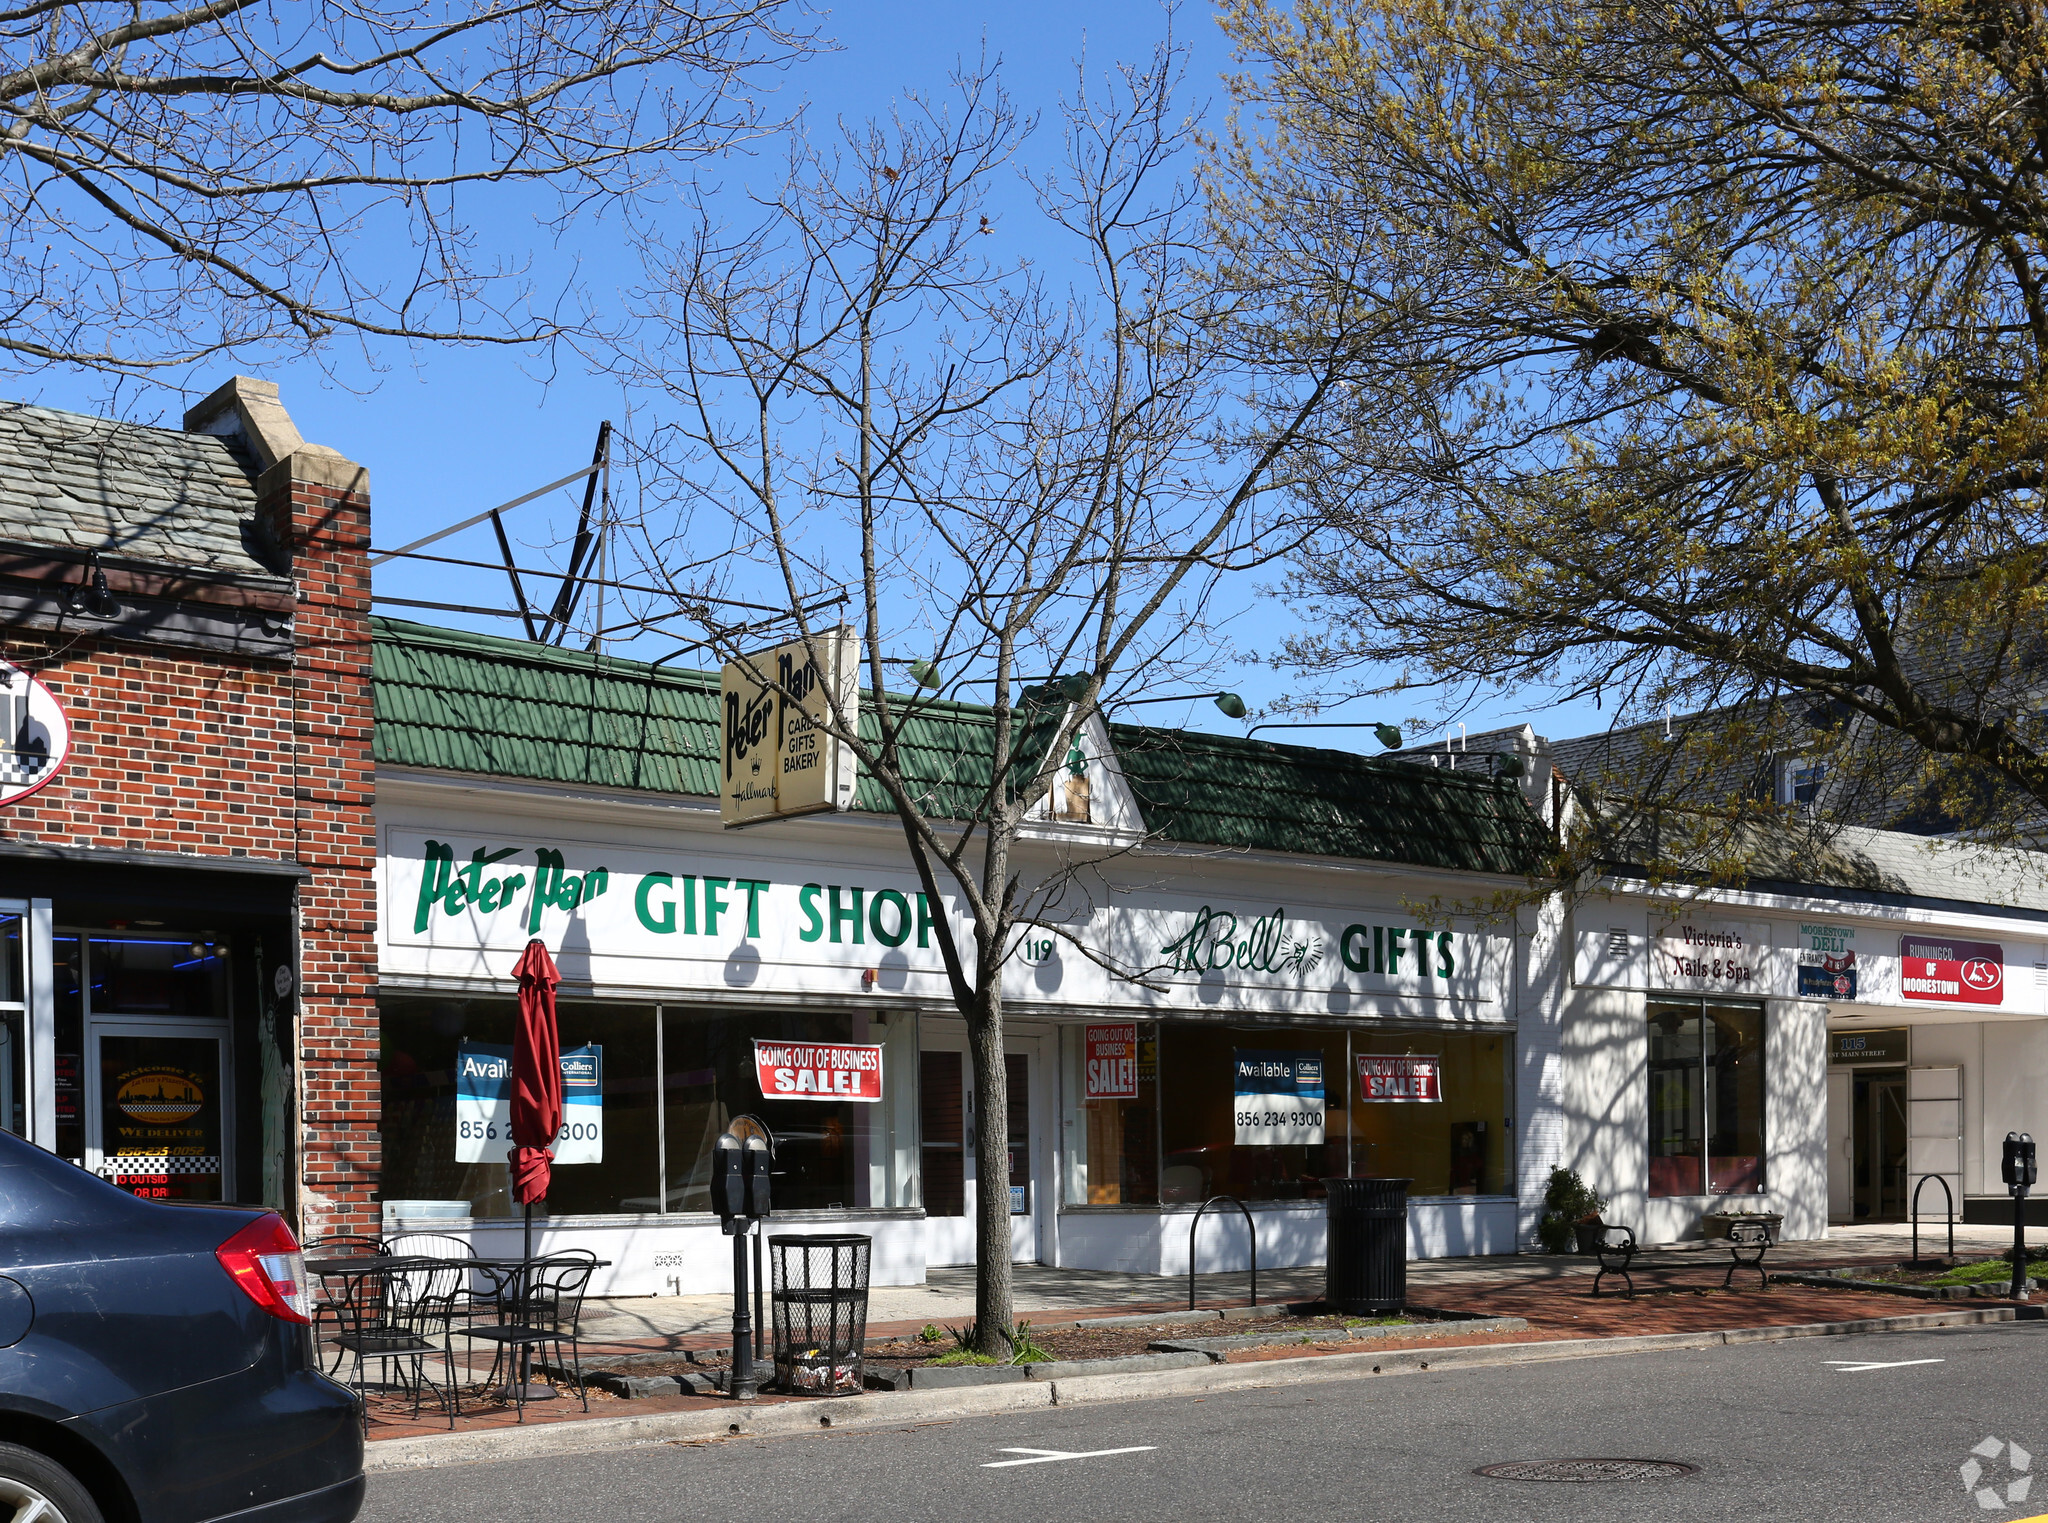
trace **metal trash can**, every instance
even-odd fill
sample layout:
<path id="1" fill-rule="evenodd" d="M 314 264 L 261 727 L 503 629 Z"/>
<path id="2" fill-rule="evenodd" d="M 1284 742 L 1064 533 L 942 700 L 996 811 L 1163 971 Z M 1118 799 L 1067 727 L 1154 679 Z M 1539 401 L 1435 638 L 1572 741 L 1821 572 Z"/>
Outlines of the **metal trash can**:
<path id="1" fill-rule="evenodd" d="M 1353 1313 L 1398 1311 L 1404 1307 L 1407 1234 L 1407 1191 L 1411 1178 L 1326 1178 L 1327 1210 L 1326 1303 L 1336 1308 Z"/>
<path id="2" fill-rule="evenodd" d="M 777 1235 L 767 1240 L 772 1262 L 771 1314 L 776 1381 L 785 1393 L 819 1395 L 852 1395 L 863 1391 L 864 1346 L 873 1239 L 862 1235 Z"/>

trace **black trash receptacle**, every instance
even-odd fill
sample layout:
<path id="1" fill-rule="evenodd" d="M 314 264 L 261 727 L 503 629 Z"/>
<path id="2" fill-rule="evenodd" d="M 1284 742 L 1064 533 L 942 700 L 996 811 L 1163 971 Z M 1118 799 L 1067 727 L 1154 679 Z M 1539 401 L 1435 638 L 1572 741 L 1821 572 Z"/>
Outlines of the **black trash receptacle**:
<path id="1" fill-rule="evenodd" d="M 1327 1211 L 1326 1303 L 1344 1311 L 1356 1313 L 1399 1311 L 1405 1304 L 1408 1178 L 1363 1177 L 1326 1179 Z"/>
<path id="2" fill-rule="evenodd" d="M 778 1235 L 768 1239 L 772 1265 L 771 1313 L 776 1380 L 784 1393 L 849 1396 L 863 1391 L 865 1329 L 870 1276 L 872 1239 L 863 1235 Z"/>

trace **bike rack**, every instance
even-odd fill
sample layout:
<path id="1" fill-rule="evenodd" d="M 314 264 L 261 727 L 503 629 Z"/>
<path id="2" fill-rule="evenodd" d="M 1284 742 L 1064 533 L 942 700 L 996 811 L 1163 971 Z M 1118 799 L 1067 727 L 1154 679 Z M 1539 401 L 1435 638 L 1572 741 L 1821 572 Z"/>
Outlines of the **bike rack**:
<path id="1" fill-rule="evenodd" d="M 1190 1229 L 1189 1310 L 1195 1309 L 1195 1285 L 1196 1263 L 1195 1253 L 1196 1233 L 1203 1215 L 1211 1206 L 1226 1202 L 1239 1210 L 1246 1220 L 1250 1245 L 1250 1291 L 1251 1305 L 1257 1306 L 1257 1257 L 1255 1224 L 1251 1214 L 1242 1201 L 1232 1195 L 1216 1195 L 1203 1202 L 1195 1214 Z"/>
<path id="2" fill-rule="evenodd" d="M 1923 1175 L 1916 1184 L 1911 1201 L 1912 1237 L 1912 1257 L 1916 1264 L 1920 1259 L 1918 1248 L 1920 1211 L 1919 1202 L 1921 1191 L 1930 1180 L 1940 1183 L 1944 1193 L 1948 1223 L 1947 1256 L 1951 1260 L 1955 1257 L 1954 1236 L 1954 1204 L 1952 1191 L 1943 1175 L 1936 1173 Z"/>

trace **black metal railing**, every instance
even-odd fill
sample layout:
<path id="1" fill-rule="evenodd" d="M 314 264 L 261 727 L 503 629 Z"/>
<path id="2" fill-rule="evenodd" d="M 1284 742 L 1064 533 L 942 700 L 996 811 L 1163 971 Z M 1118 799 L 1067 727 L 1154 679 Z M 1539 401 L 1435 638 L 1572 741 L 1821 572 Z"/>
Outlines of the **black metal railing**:
<path id="1" fill-rule="evenodd" d="M 1189 1267 L 1189 1310 L 1195 1309 L 1196 1233 L 1203 1215 L 1212 1206 L 1225 1203 L 1236 1207 L 1246 1219 L 1250 1248 L 1250 1305 L 1257 1306 L 1257 1255 L 1255 1222 L 1247 1207 L 1236 1196 L 1218 1195 L 1209 1198 L 1198 1207 L 1190 1226 Z"/>

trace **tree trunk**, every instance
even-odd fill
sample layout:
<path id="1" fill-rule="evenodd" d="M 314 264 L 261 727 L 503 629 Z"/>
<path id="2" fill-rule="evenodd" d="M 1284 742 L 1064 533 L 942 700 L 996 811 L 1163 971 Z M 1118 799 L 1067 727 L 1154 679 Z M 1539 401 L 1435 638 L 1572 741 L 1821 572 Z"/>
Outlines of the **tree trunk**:
<path id="1" fill-rule="evenodd" d="M 1006 1360 L 1012 1354 L 1005 1334 L 1013 1325 L 1007 1080 L 1000 987 L 982 990 L 980 1011 L 968 1015 L 968 1033 L 974 1072 L 977 1186 L 976 1197 L 976 1351 Z"/>

